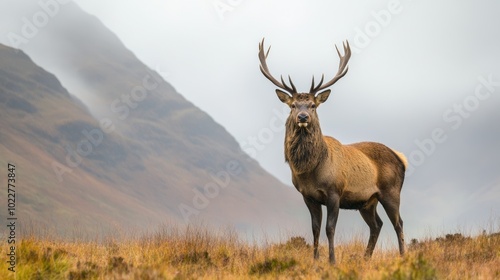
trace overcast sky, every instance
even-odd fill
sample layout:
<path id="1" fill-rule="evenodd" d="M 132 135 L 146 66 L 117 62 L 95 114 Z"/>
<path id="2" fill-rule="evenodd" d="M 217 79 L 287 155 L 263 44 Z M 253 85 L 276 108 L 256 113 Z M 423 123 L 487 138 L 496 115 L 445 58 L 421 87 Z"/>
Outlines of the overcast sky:
<path id="1" fill-rule="evenodd" d="M 349 39 L 353 50 L 349 73 L 333 87 L 331 98 L 318 110 L 324 134 L 330 134 L 347 143 L 365 140 L 379 141 L 407 153 L 416 148 L 413 140 L 430 133 L 429 129 L 442 124 L 444 112 L 453 104 L 462 102 L 465 96 L 473 91 L 480 77 L 494 73 L 499 74 L 500 42 L 497 29 L 500 24 L 497 14 L 500 4 L 494 1 L 321 1 L 255 1 L 233 0 L 158 1 L 76 0 L 83 9 L 96 16 L 118 36 L 146 64 L 160 72 L 182 94 L 212 116 L 235 136 L 245 150 L 255 157 L 264 167 L 286 183 L 290 184 L 289 168 L 283 162 L 283 132 L 275 128 L 287 110 L 276 97 L 273 85 L 263 77 L 258 68 L 257 47 L 260 40 L 266 36 L 266 45 L 273 45 L 268 62 L 273 75 L 291 75 L 299 90 L 307 91 L 312 75 L 333 77 L 339 61 L 333 45 Z"/>
<path id="2" fill-rule="evenodd" d="M 454 226 L 476 220 L 466 213 L 481 214 L 480 223 L 500 214 L 500 201 L 500 176 L 494 176 L 500 169 L 495 157 L 500 149 L 499 111 L 500 87 L 493 81 L 500 81 L 500 16 L 500 2 L 492 0 L 470 1 L 413 1 L 407 0 L 393 1 L 261 0 L 195 0 L 191 1 L 137 0 L 74 0 L 81 8 L 98 18 L 123 41 L 125 45 L 150 67 L 156 70 L 186 98 L 208 113 L 231 133 L 245 150 L 258 160 L 262 166 L 285 183 L 291 185 L 290 172 L 283 155 L 284 119 L 289 111 L 275 96 L 275 88 L 259 71 L 257 54 L 259 41 L 265 36 L 267 45 L 273 45 L 267 62 L 274 76 L 290 75 L 300 91 L 308 91 L 312 75 L 330 78 L 337 72 L 338 58 L 333 45 L 348 39 L 353 50 L 348 74 L 334 85 L 329 100 L 318 109 L 323 132 L 345 143 L 370 140 L 383 143 L 406 154 L 415 168 L 408 177 L 402 196 L 410 219 L 421 217 L 419 225 L 434 227 L 450 223 Z M 433 145 L 425 141 L 433 138 Z M 481 178 L 489 178 L 474 185 Z M 479 209 L 481 205 L 488 205 L 486 209 Z M 434 215 L 438 209 L 443 215 Z"/>

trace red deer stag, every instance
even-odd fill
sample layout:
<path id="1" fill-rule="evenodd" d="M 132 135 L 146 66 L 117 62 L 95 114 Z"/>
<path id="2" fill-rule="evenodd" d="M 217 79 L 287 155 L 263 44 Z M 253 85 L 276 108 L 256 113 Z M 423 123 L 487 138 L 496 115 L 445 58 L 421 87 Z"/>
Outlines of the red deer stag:
<path id="1" fill-rule="evenodd" d="M 334 234 L 340 208 L 345 209 L 357 209 L 370 229 L 370 235 L 365 254 L 366 259 L 371 257 L 383 223 L 377 212 L 377 203 L 381 203 L 394 227 L 397 235 L 400 254 L 404 254 L 403 222 L 399 213 L 400 195 L 408 161 L 404 155 L 380 143 L 364 142 L 344 145 L 334 138 L 322 134 L 317 113 L 318 106 L 327 100 L 331 91 L 325 88 L 332 86 L 349 71 L 347 65 L 351 55 L 351 51 L 348 42 L 344 43 L 344 57 L 336 47 L 340 59 L 339 68 L 333 79 L 323 84 L 324 75 L 316 86 L 313 78 L 309 93 L 298 93 L 289 75 L 290 86 L 282 78 L 278 80 L 271 75 L 266 62 L 270 48 L 264 54 L 264 38 L 259 45 L 260 69 L 264 76 L 280 89 L 276 89 L 277 97 L 290 107 L 291 111 L 286 123 L 284 147 L 285 159 L 291 168 L 293 184 L 302 195 L 311 216 L 314 242 L 314 258 L 319 259 L 318 242 L 322 218 L 321 205 L 326 205 L 327 211 L 326 232 L 329 244 L 329 263 L 335 263 L 334 244 Z"/>

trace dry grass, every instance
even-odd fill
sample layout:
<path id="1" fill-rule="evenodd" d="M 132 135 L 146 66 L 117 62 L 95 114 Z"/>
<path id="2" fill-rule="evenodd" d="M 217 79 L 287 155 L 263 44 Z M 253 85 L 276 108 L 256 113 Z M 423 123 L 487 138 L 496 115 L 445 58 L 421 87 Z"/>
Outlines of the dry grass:
<path id="1" fill-rule="evenodd" d="M 37 236 L 31 234 L 18 241 L 18 261 L 16 279 L 195 279 L 204 278 L 227 279 L 276 278 L 297 279 L 500 279 L 500 234 L 485 234 L 474 237 L 465 237 L 460 234 L 448 235 L 442 238 L 420 241 L 412 240 L 408 247 L 408 254 L 403 258 L 399 257 L 396 250 L 376 250 L 371 261 L 366 261 L 362 258 L 365 244 L 358 239 L 336 247 L 337 265 L 332 267 L 327 261 L 327 248 L 323 246 L 320 251 L 321 255 L 319 262 L 312 259 L 312 247 L 301 237 L 292 237 L 286 242 L 264 245 L 251 244 L 241 240 L 233 230 L 226 229 L 215 232 L 205 227 L 190 227 L 183 229 L 165 226 L 157 232 L 140 237 L 116 238 L 109 238 L 98 241 L 69 241 L 55 240 L 44 234 Z M 14 275 L 7 270 L 7 263 L 2 261 L 0 265 L 0 279 L 14 279 Z M 1 255 L 6 256 L 6 246 L 2 246 Z"/>

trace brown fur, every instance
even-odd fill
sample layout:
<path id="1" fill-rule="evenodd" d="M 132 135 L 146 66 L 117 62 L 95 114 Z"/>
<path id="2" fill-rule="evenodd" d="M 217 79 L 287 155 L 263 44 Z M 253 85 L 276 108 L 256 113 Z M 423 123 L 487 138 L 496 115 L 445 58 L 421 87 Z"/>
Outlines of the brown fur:
<path id="1" fill-rule="evenodd" d="M 327 154 L 327 145 L 321 140 L 322 134 L 319 125 L 310 124 L 307 128 L 302 129 L 297 127 L 292 118 L 288 118 L 286 123 L 285 150 L 285 159 L 294 169 L 294 173 L 301 174 L 309 171 L 313 169 L 317 166 L 318 162 L 322 161 Z"/>

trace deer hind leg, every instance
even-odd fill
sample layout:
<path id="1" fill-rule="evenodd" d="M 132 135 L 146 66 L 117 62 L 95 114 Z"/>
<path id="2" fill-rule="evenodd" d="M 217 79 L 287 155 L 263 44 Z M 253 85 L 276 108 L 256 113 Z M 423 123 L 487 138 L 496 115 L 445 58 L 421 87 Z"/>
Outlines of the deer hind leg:
<path id="1" fill-rule="evenodd" d="M 403 227 L 403 221 L 400 215 L 399 210 L 400 199 L 398 193 L 397 197 L 381 197 L 380 201 L 384 208 L 390 220 L 393 225 L 397 235 L 400 254 L 402 256 L 405 252 L 404 238 Z"/>
<path id="2" fill-rule="evenodd" d="M 383 223 L 377 212 L 377 206 L 378 202 L 376 201 L 367 207 L 360 209 L 360 213 L 362 217 L 369 227 L 370 229 L 370 236 L 367 247 L 365 253 L 365 259 L 369 259 L 372 255 L 378 239 Z"/>
<path id="3" fill-rule="evenodd" d="M 314 259 L 318 259 L 319 257 L 319 253 L 318 249 L 320 232 L 321 228 L 322 218 L 322 213 L 321 204 L 318 203 L 308 198 L 304 197 L 304 200 L 309 211 L 311 216 L 312 228 L 313 235 L 314 241 Z"/>

